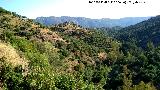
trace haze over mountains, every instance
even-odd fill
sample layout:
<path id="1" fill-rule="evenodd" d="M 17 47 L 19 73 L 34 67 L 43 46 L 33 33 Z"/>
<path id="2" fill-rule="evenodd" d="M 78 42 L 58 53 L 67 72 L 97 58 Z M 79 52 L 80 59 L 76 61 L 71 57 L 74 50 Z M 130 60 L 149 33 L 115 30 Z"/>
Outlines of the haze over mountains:
<path id="1" fill-rule="evenodd" d="M 41 23 L 42 24 L 46 25 L 50 25 L 54 24 L 63 23 L 67 21 L 70 22 L 74 22 L 76 24 L 80 25 L 84 27 L 92 28 L 97 27 L 95 28 L 106 27 L 111 27 L 118 26 L 125 27 L 127 26 L 136 24 L 145 20 L 149 19 L 151 17 L 129 17 L 117 19 L 111 19 L 107 18 L 97 19 L 93 19 L 82 17 L 73 17 L 65 16 L 57 17 L 52 16 L 48 17 L 38 17 L 34 20 Z"/>

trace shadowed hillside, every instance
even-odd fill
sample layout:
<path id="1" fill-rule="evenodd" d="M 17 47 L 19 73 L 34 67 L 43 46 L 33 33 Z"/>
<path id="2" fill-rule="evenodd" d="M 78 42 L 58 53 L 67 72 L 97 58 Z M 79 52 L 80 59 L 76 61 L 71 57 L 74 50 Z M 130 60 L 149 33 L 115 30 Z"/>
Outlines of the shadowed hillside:
<path id="1" fill-rule="evenodd" d="M 144 21 L 135 25 L 130 26 L 122 29 L 117 32 L 118 33 L 117 36 L 118 34 L 117 38 L 124 41 L 132 41 L 136 43 L 140 46 L 142 47 L 146 47 L 147 43 L 151 41 L 155 46 L 158 46 L 160 41 L 160 16 L 155 16 L 157 17 L 152 17 L 151 19 Z"/>

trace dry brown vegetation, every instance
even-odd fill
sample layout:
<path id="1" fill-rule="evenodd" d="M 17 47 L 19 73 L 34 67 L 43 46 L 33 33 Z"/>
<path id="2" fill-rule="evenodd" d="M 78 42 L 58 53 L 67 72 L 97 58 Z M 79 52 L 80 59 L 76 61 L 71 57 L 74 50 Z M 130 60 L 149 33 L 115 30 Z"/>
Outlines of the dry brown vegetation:
<path id="1" fill-rule="evenodd" d="M 107 54 L 105 52 L 102 52 L 98 53 L 98 56 L 100 60 L 105 60 L 107 58 Z"/>
<path id="2" fill-rule="evenodd" d="M 8 44 L 0 42 L 0 58 L 4 58 L 5 62 L 10 64 L 14 67 L 21 65 L 23 69 L 27 69 L 28 65 L 28 62 L 25 58 L 20 56 L 14 48 Z"/>
<path id="3" fill-rule="evenodd" d="M 38 36 L 36 37 L 43 40 L 41 41 L 47 41 L 54 42 L 58 40 L 58 41 L 62 41 L 65 42 L 65 40 L 64 40 L 55 32 L 53 32 L 48 29 L 44 29 L 40 28 L 39 30 L 39 34 L 35 36 Z"/>

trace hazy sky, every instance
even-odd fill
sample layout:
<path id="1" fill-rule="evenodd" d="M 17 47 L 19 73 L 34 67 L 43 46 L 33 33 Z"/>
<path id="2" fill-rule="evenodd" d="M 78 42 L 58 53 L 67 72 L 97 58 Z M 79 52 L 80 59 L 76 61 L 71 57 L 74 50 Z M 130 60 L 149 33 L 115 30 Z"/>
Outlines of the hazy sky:
<path id="1" fill-rule="evenodd" d="M 160 15 L 160 0 L 140 0 L 138 1 L 145 2 L 147 3 L 131 4 L 115 4 L 97 3 L 90 4 L 89 1 L 90 0 L 0 0 L 0 6 L 6 9 L 17 13 L 21 15 L 27 16 L 29 18 L 35 18 L 41 16 L 68 16 L 79 17 L 98 18 L 113 18 L 132 17 L 138 17 L 151 16 Z M 130 0 L 131 1 L 133 2 L 137 0 Z M 121 1 L 126 1 L 124 0 L 118 0 Z M 110 1 L 112 0 L 108 0 L 106 1 Z M 128 1 L 130 1 L 129 0 L 125 0 Z M 101 0 L 104 1 L 106 0 Z"/>

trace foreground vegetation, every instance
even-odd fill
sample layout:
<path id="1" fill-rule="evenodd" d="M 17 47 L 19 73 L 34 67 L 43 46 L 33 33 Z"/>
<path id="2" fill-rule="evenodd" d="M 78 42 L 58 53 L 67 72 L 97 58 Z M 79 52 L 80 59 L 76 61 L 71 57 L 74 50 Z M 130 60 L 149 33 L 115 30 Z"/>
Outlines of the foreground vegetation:
<path id="1" fill-rule="evenodd" d="M 160 63 L 160 47 L 154 47 L 154 43 L 150 42 L 146 45 L 146 50 L 139 47 L 135 43 L 127 42 L 122 42 L 118 40 L 108 36 L 102 32 L 85 28 L 82 27 L 71 22 L 67 22 L 49 27 L 42 25 L 38 23 L 34 23 L 33 20 L 27 18 L 23 16 L 18 15 L 15 13 L 7 11 L 0 7 L 0 85 L 1 89 L 12 90 L 38 90 L 36 89 L 45 90 L 104 90 L 153 90 L 160 89 L 159 82 L 160 84 L 160 71 L 159 67 Z"/>

